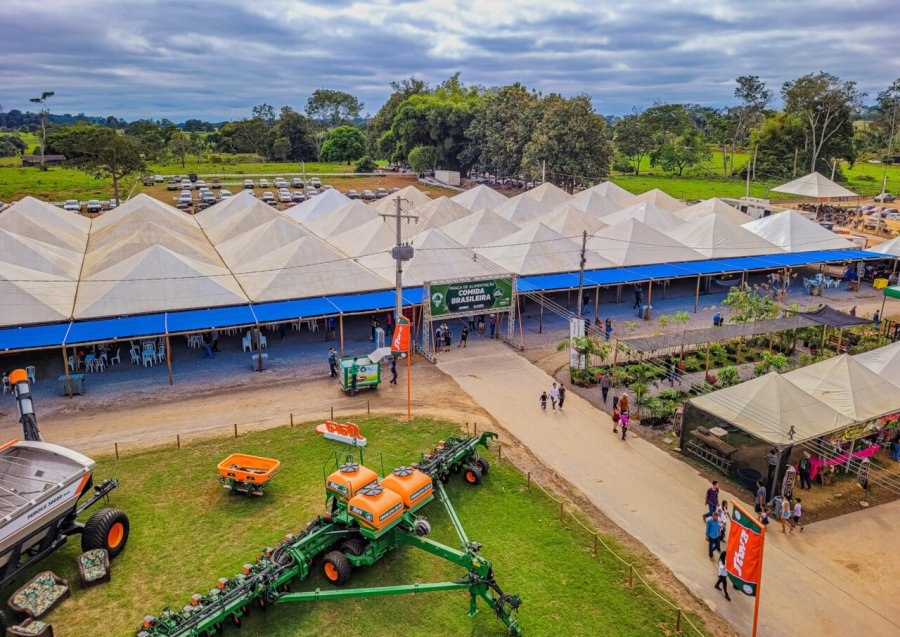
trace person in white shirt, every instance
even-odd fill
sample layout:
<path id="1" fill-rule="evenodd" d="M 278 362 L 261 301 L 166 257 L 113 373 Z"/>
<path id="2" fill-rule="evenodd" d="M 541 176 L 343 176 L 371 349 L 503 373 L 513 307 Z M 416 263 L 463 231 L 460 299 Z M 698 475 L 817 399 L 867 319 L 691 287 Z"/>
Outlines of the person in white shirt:
<path id="1" fill-rule="evenodd" d="M 720 554 L 718 565 L 718 578 L 715 587 L 718 590 L 722 590 L 727 601 L 732 601 L 728 592 L 728 585 L 726 563 L 726 558 L 727 552 L 723 550 Z"/>
<path id="2" fill-rule="evenodd" d="M 717 508 L 715 514 L 719 523 L 720 531 L 720 541 L 724 541 L 726 536 L 727 524 L 729 521 L 729 517 L 726 500 L 722 500 L 722 501 Z"/>
<path id="3" fill-rule="evenodd" d="M 551 401 L 554 412 L 556 410 L 556 406 L 559 400 L 559 390 L 556 383 L 554 382 L 550 390 L 549 394 Z"/>
<path id="4" fill-rule="evenodd" d="M 801 504 L 802 500 L 801 498 L 797 498 L 794 505 L 793 512 L 792 529 L 799 526 L 801 533 L 804 528 L 801 523 L 802 512 L 802 508 Z"/>

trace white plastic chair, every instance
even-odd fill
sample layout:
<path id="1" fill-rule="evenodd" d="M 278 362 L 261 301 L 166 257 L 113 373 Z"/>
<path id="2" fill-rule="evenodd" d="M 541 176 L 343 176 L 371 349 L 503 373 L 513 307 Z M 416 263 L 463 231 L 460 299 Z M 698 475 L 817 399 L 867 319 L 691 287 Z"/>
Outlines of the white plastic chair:
<path id="1" fill-rule="evenodd" d="M 312 320 L 307 321 L 308 326 L 311 332 L 317 332 L 318 330 L 318 321 L 314 319 Z"/>
<path id="2" fill-rule="evenodd" d="M 105 362 L 103 358 L 97 358 L 93 361 L 94 365 L 94 372 L 101 372 L 105 371 L 105 366 L 106 368 Z"/>
<path id="3" fill-rule="evenodd" d="M 120 352 L 120 348 L 118 347 L 117 347 L 115 356 L 111 357 L 109 360 L 110 364 L 112 363 L 121 364 Z"/>
<path id="4" fill-rule="evenodd" d="M 165 360 L 166 356 L 165 345 L 162 345 L 157 352 L 156 357 L 158 362 L 162 363 Z"/>
<path id="5" fill-rule="evenodd" d="M 261 349 L 267 350 L 267 341 L 265 336 L 260 336 L 260 345 Z"/>
<path id="6" fill-rule="evenodd" d="M 26 366 L 26 372 L 29 379 L 32 384 L 36 384 L 36 366 Z"/>
<path id="7" fill-rule="evenodd" d="M 242 351 L 246 352 L 251 350 L 251 340 L 249 335 L 243 337 L 242 342 Z"/>
<path id="8" fill-rule="evenodd" d="M 96 359 L 95 355 L 91 354 L 87 354 L 85 358 L 85 368 L 87 372 L 94 372 L 94 366 Z"/>
<path id="9" fill-rule="evenodd" d="M 70 355 L 68 358 L 68 365 L 70 369 L 70 371 L 74 373 L 76 368 L 75 360 L 74 356 Z"/>
<path id="10" fill-rule="evenodd" d="M 155 362 L 155 352 L 149 350 L 143 352 L 143 367 L 153 366 Z"/>
<path id="11" fill-rule="evenodd" d="M 3 376 L 2 379 L 3 389 L 3 393 L 4 395 L 12 391 L 11 385 L 10 385 L 8 376 Z"/>
<path id="12" fill-rule="evenodd" d="M 131 355 L 131 363 L 132 365 L 136 365 L 141 363 L 141 358 L 137 350 L 132 350 L 130 351 Z"/>

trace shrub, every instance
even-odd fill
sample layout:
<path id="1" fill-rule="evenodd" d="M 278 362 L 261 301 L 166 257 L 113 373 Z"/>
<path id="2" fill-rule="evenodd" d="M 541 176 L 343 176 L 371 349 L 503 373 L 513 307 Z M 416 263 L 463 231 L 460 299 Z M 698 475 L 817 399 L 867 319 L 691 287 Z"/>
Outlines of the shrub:
<path id="1" fill-rule="evenodd" d="M 685 371 L 689 373 L 696 372 L 704 368 L 705 364 L 698 356 L 687 356 L 683 362 Z"/>
<path id="2" fill-rule="evenodd" d="M 210 163 L 215 164 L 221 164 L 222 162 L 222 157 L 219 155 L 211 155 L 209 159 L 210 159 Z"/>
<path id="3" fill-rule="evenodd" d="M 369 173 L 374 172 L 377 168 L 377 164 L 371 157 L 367 155 L 360 159 L 355 168 L 355 172 L 360 173 Z"/>
<path id="4" fill-rule="evenodd" d="M 687 397 L 688 393 L 682 390 L 666 389 L 659 392 L 658 397 L 661 399 L 674 402 L 680 402 Z"/>
<path id="5" fill-rule="evenodd" d="M 735 385 L 740 382 L 740 377 L 738 368 L 735 366 L 729 366 L 720 370 L 719 375 L 719 379 L 721 382 L 723 387 L 727 387 Z"/>
<path id="6" fill-rule="evenodd" d="M 754 370 L 754 376 L 757 377 L 762 376 L 768 373 L 770 369 L 770 365 L 764 361 L 755 365 Z"/>

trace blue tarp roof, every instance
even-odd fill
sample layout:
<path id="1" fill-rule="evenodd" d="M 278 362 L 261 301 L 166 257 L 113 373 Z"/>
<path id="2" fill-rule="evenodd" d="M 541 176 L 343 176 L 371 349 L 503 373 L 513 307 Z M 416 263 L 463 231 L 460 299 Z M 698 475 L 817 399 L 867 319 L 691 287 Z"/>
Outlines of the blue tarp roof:
<path id="1" fill-rule="evenodd" d="M 392 308 L 397 300 L 392 290 L 369 293 L 323 297 L 240 306 L 155 314 L 148 315 L 0 329 L 0 351 L 48 348 L 67 345 L 218 328 L 316 317 L 331 314 L 374 311 Z M 585 272 L 584 283 L 589 286 L 600 286 L 703 275 L 866 259 L 884 259 L 890 256 L 856 249 L 840 249 L 675 263 L 602 269 Z M 577 288 L 579 278 L 577 272 L 519 277 L 519 288 L 523 293 Z M 403 297 L 406 304 L 422 303 L 423 287 L 404 288 Z"/>

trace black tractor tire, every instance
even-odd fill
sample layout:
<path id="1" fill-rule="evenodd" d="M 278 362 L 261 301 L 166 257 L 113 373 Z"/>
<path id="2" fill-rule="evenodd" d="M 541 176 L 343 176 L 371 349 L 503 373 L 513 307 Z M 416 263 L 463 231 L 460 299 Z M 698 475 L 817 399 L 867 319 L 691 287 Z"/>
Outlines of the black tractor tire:
<path id="1" fill-rule="evenodd" d="M 450 465 L 450 472 L 455 475 L 459 474 L 460 473 L 462 469 L 462 465 L 458 463 L 454 463 Z"/>
<path id="2" fill-rule="evenodd" d="M 480 484 L 483 476 L 481 468 L 476 464 L 471 464 L 464 471 L 463 476 L 466 483 L 475 486 Z"/>
<path id="3" fill-rule="evenodd" d="M 366 548 L 365 543 L 361 538 L 354 537 L 345 539 L 340 545 L 340 551 L 345 554 L 349 554 L 358 557 L 364 553 Z"/>
<path id="4" fill-rule="evenodd" d="M 416 520 L 415 525 L 415 532 L 417 536 L 422 537 L 429 535 L 431 532 L 432 528 L 429 522 L 423 518 Z"/>
<path id="5" fill-rule="evenodd" d="M 349 581 L 352 571 L 352 565 L 344 554 L 339 551 L 331 551 L 325 555 L 323 562 L 323 570 L 327 579 L 334 584 L 341 587 Z"/>
<path id="6" fill-rule="evenodd" d="M 448 484 L 450 480 L 450 474 L 448 473 L 441 473 L 439 477 L 441 483 L 444 484 Z"/>
<path id="7" fill-rule="evenodd" d="M 81 545 L 83 551 L 102 548 L 107 551 L 110 560 L 114 559 L 124 549 L 128 539 L 130 528 L 129 517 L 120 509 L 104 508 L 91 515 L 85 524 L 82 534 Z"/>
<path id="8" fill-rule="evenodd" d="M 474 460 L 474 464 L 478 465 L 481 469 L 483 476 L 487 476 L 489 472 L 490 468 L 490 464 L 487 458 L 480 456 L 476 456 Z"/>

